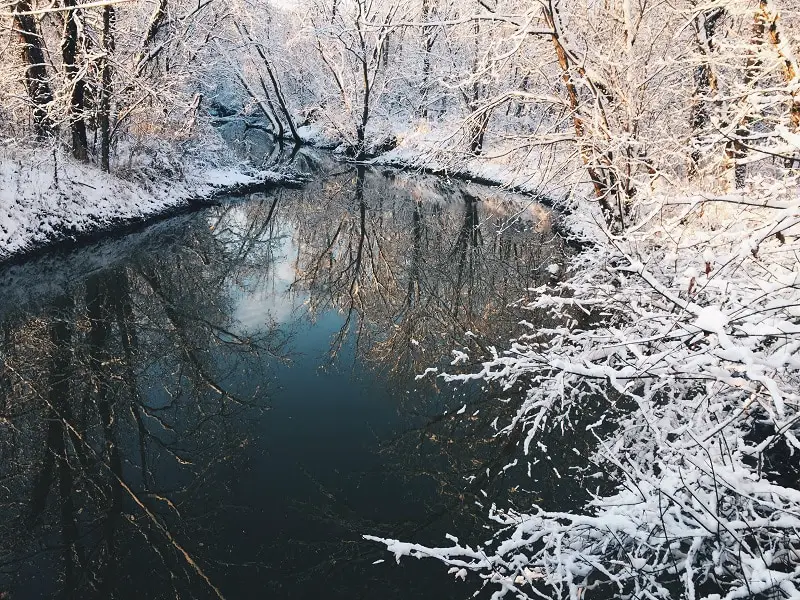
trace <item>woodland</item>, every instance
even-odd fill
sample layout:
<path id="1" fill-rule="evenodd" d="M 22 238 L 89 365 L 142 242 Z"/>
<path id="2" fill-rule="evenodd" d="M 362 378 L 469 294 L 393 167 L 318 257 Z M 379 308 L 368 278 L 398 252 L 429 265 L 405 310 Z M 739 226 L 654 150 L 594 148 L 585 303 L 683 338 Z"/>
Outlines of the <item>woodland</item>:
<path id="1" fill-rule="evenodd" d="M 340 160 L 375 167 L 424 171 L 488 183 L 544 201 L 558 213 L 562 234 L 581 249 L 543 285 L 520 289 L 513 302 L 530 315 L 522 334 L 496 347 L 457 353 L 447 372 L 419 365 L 420 375 L 452 382 L 486 381 L 519 400 L 510 414 L 491 423 L 491 438 L 515 448 L 507 465 L 524 465 L 540 437 L 580 429 L 594 440 L 581 472 L 592 497 L 580 511 L 546 510 L 536 505 L 486 507 L 483 539 L 468 539 L 455 532 L 437 546 L 362 532 L 400 562 L 413 557 L 440 561 L 451 576 L 494 598 L 800 598 L 800 169 L 800 1 L 791 0 L 3 0 L 0 13 L 0 242 L 25 248 L 14 232 L 67 228 L 75 211 L 104 211 L 100 224 L 129 217 L 131 197 L 199 184 L 194 172 L 213 173 L 218 182 L 240 182 L 252 175 L 227 148 L 219 129 L 235 122 L 264 131 L 282 145 L 326 147 Z M 68 209 L 62 223 L 48 221 L 49 210 L 84 188 L 108 190 L 104 201 Z M 267 165 L 277 180 L 298 175 L 283 165 Z M 361 294 L 378 283 L 368 278 L 360 284 Z M 583 412 L 591 404 L 593 422 L 586 426 Z M 140 211 L 165 210 L 158 202 Z"/>

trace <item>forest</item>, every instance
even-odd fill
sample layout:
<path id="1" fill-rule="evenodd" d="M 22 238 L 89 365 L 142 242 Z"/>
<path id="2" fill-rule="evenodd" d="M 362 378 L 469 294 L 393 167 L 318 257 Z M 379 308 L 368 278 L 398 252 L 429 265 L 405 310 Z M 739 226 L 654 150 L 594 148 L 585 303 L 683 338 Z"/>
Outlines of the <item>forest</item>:
<path id="1" fill-rule="evenodd" d="M 485 385 L 504 409 L 490 422 L 462 411 L 449 417 L 482 422 L 482 436 L 504 452 L 485 471 L 461 478 L 476 493 L 498 473 L 515 473 L 524 489 L 546 439 L 589 438 L 572 473 L 588 496 L 577 506 L 545 506 L 532 495 L 481 505 L 481 530 L 449 533 L 437 543 L 366 526 L 359 533 L 399 570 L 413 558 L 432 559 L 469 597 L 516 598 L 800 598 L 800 1 L 794 0 L 42 0 L 3 0 L 0 23 L 0 261 L 135 219 L 144 220 L 240 186 L 302 186 L 313 175 L 292 159 L 306 147 L 354 170 L 351 222 L 325 228 L 323 210 L 306 197 L 291 231 L 318 254 L 304 263 L 298 250 L 295 285 L 307 291 L 310 310 L 330 293 L 348 332 L 396 367 L 430 334 L 429 351 L 403 367 L 419 380 L 458 386 Z M 434 344 L 436 327 L 468 334 L 480 325 L 460 315 L 457 303 L 471 296 L 458 269 L 453 312 L 425 321 L 426 333 L 403 329 L 420 308 L 420 272 L 444 257 L 422 259 L 422 196 L 440 184 L 409 188 L 409 207 L 388 209 L 385 219 L 406 219 L 409 229 L 402 233 L 367 233 L 371 213 L 364 195 L 373 170 L 480 184 L 517 198 L 495 232 L 478 215 L 476 205 L 492 208 L 487 197 L 458 192 L 468 208 L 450 259 L 467 270 L 468 252 L 495 238 L 493 250 L 538 270 L 534 278 L 494 266 L 474 279 L 493 283 L 479 294 L 489 330 L 495 305 L 513 306 L 515 326 L 482 343 Z M 546 252 L 516 254 L 515 227 L 551 232 L 558 241 Z M 275 154 L 253 166 L 231 148 L 255 131 L 275 145 Z M 4 411 L 24 381 L 7 372 L 17 351 L 0 350 Z M 207 377 L 181 337 L 165 342 L 196 379 Z M 80 444 L 67 426 L 49 452 L 66 458 Z M 401 297 L 404 304 L 382 318 L 374 339 L 357 328 Z M 164 265 L 135 271 L 153 295 Z M 50 332 L 49 361 L 58 366 L 68 344 Z M 104 395 L 99 423 L 107 433 L 113 424 Z M 362 236 L 340 249 L 343 232 L 358 230 Z M 326 189 L 350 189 L 332 175 Z M 119 353 L 131 358 L 123 330 Z M 100 359 L 90 352 L 86 363 L 97 370 Z M 397 273 L 412 264 L 408 284 Z M 14 421 L 0 416 L 0 431 Z"/>

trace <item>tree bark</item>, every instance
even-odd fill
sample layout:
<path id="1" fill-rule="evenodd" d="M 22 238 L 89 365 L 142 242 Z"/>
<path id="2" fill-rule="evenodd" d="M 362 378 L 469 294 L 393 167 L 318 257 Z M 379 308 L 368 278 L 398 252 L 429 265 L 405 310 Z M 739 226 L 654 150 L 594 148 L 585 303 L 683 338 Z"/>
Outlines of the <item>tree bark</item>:
<path id="1" fill-rule="evenodd" d="M 69 115 L 72 151 L 74 158 L 85 162 L 88 158 L 88 146 L 86 128 L 84 117 L 85 93 L 85 83 L 76 62 L 79 42 L 78 37 L 78 22 L 79 14 L 78 10 L 69 10 L 66 15 L 62 40 L 62 59 L 68 84 L 71 85 Z M 64 0 L 64 6 L 70 8 L 75 7 L 75 0 Z"/>
<path id="2" fill-rule="evenodd" d="M 167 0 L 160 0 L 150 19 L 148 27 L 135 60 L 136 75 L 141 75 L 147 63 L 153 57 L 149 53 L 149 48 L 155 40 L 156 36 L 160 29 L 167 14 Z"/>
<path id="3" fill-rule="evenodd" d="M 792 51 L 792 44 L 787 35 L 779 25 L 779 13 L 771 0 L 761 0 L 761 8 L 764 13 L 767 23 L 767 30 L 768 38 L 780 57 L 782 70 L 789 94 L 789 126 L 794 133 L 800 130 L 800 66 Z M 795 156 L 790 156 L 785 161 L 786 168 L 792 168 L 799 159 Z"/>
<path id="4" fill-rule="evenodd" d="M 421 114 L 422 118 L 427 119 L 429 114 L 428 105 L 430 90 L 430 83 L 432 67 L 431 62 L 431 55 L 435 40 L 433 33 L 433 27 L 429 25 L 423 25 L 422 29 L 423 45 L 423 62 L 422 83 L 421 90 L 422 94 L 421 103 Z M 433 8 L 431 5 L 432 0 L 423 0 L 422 5 L 422 20 L 426 23 L 430 18 Z"/>
<path id="5" fill-rule="evenodd" d="M 768 39 L 775 48 L 782 62 L 782 69 L 785 80 L 791 90 L 790 95 L 790 123 L 794 130 L 800 129 L 800 67 L 791 49 L 792 45 L 786 34 L 779 25 L 779 13 L 771 0 L 760 0 L 761 9 L 764 13 L 767 24 Z"/>
<path id="6" fill-rule="evenodd" d="M 710 122 L 710 113 L 709 96 L 717 91 L 717 81 L 710 62 L 710 56 L 714 48 L 713 41 L 718 21 L 722 18 L 725 13 L 724 9 L 718 8 L 704 11 L 698 15 L 694 22 L 695 30 L 695 39 L 698 51 L 703 58 L 700 64 L 695 68 L 694 75 L 695 88 L 693 93 L 694 99 L 690 121 L 694 139 L 694 145 L 689 166 L 689 176 L 696 176 L 703 153 L 700 147 L 700 138 Z"/>
<path id="7" fill-rule="evenodd" d="M 26 67 L 24 84 L 29 97 L 33 105 L 33 118 L 34 128 L 37 138 L 43 139 L 50 135 L 54 132 L 54 123 L 48 114 L 47 107 L 53 100 L 53 95 L 49 84 L 43 48 L 43 39 L 36 19 L 33 15 L 25 14 L 31 12 L 32 8 L 30 0 L 18 0 L 14 12 L 13 27 L 22 44 L 22 58 Z"/>
<path id="8" fill-rule="evenodd" d="M 726 145 L 726 155 L 729 161 L 733 163 L 734 173 L 734 184 L 736 189 L 742 189 L 745 185 L 747 170 L 746 165 L 743 161 L 747 155 L 747 149 L 742 140 L 746 140 L 750 135 L 750 125 L 752 118 L 749 114 L 745 114 L 736 127 L 734 132 L 734 136 Z M 753 85 L 758 76 L 759 69 L 762 65 L 758 52 L 758 48 L 763 45 L 768 17 L 765 7 L 767 3 L 761 0 L 754 16 L 752 32 L 751 46 L 745 68 L 744 83 L 748 87 Z"/>
<path id="9" fill-rule="evenodd" d="M 615 173 L 610 168 L 606 169 L 606 177 L 601 176 L 600 172 L 594 164 L 593 157 L 587 150 L 585 139 L 586 132 L 584 123 L 580 115 L 580 102 L 577 88 L 573 79 L 571 64 L 567 53 L 561 41 L 559 32 L 556 26 L 556 17 L 555 8 L 551 3 L 543 8 L 545 20 L 552 30 L 552 39 L 558 62 L 562 72 L 562 79 L 566 88 L 580 155 L 583 162 L 586 167 L 597 198 L 606 219 L 610 224 L 613 220 L 613 207 L 611 203 L 611 198 L 618 193 Z M 606 154 L 599 158 L 611 168 L 611 157 Z"/>
<path id="10" fill-rule="evenodd" d="M 111 101 L 113 90 L 113 76 L 111 64 L 111 57 L 115 49 L 114 31 L 116 16 L 113 4 L 103 7 L 103 22 L 102 43 L 104 54 L 101 64 L 101 89 L 99 123 L 101 134 L 101 169 L 106 172 L 110 172 L 111 123 Z"/>
<path id="11" fill-rule="evenodd" d="M 263 62 L 271 82 L 278 106 L 286 121 L 294 142 L 297 146 L 303 142 L 298 132 L 294 120 L 292 116 L 271 62 L 264 52 L 261 46 L 255 42 L 247 29 L 244 25 L 237 25 L 241 34 L 255 47 L 256 51 Z M 261 85 L 266 95 L 266 87 L 262 79 Z M 281 125 L 280 130 L 280 134 L 283 138 L 283 128 Z"/>
<path id="12" fill-rule="evenodd" d="M 474 155 L 480 155 L 482 151 L 486 127 L 488 126 L 489 116 L 485 111 L 478 112 L 481 93 L 481 85 L 478 73 L 479 60 L 478 55 L 480 47 L 480 21 L 474 20 L 474 53 L 471 71 L 471 75 L 473 79 L 472 93 L 469 99 L 468 106 L 474 118 L 471 119 L 469 139 L 470 152 Z"/>
<path id="13" fill-rule="evenodd" d="M 359 12 L 356 21 L 356 28 L 358 35 L 361 53 L 359 57 L 363 87 L 363 96 L 362 103 L 361 120 L 357 127 L 357 143 L 356 160 L 364 160 L 366 157 L 366 129 L 368 124 L 370 113 L 371 84 L 369 76 L 368 57 L 365 38 L 361 25 L 361 19 L 364 15 L 363 0 L 358 0 L 358 4 Z"/>

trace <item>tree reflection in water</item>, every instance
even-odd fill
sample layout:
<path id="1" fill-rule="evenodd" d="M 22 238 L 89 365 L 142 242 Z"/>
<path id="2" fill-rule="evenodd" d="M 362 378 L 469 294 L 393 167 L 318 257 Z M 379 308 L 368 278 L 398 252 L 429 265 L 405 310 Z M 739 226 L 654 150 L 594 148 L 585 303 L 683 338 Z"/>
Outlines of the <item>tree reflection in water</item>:
<path id="1" fill-rule="evenodd" d="M 289 228 L 297 242 L 293 288 L 305 295 L 311 316 L 334 309 L 343 315 L 340 329 L 331 341 L 331 354 L 337 356 L 346 341 L 355 344 L 354 369 L 370 368 L 386 381 L 387 394 L 394 396 L 402 428 L 380 440 L 381 473 L 364 478 L 375 487 L 393 479 L 405 484 L 397 503 L 426 503 L 425 516 L 415 520 L 384 520 L 390 509 L 374 520 L 347 512 L 347 491 L 330 487 L 313 509 L 355 538 L 364 533 L 441 543 L 446 532 L 470 530 L 480 524 L 491 501 L 521 503 L 535 501 L 576 502 L 585 495 L 581 478 L 573 471 L 591 447 L 588 440 L 541 439 L 543 452 L 534 451 L 529 461 L 519 461 L 516 468 L 505 468 L 518 448 L 518 434 L 497 437 L 495 423 L 508 424 L 519 406 L 512 393 L 486 384 L 446 385 L 432 377 L 418 382 L 416 376 L 431 367 L 472 373 L 495 344 L 527 331 L 518 324 L 523 318 L 544 326 L 549 317 L 516 308 L 529 289 L 552 282 L 551 264 L 563 270 L 569 249 L 553 229 L 553 214 L 538 204 L 522 205 L 493 190 L 410 175 L 378 174 L 361 168 L 346 170 L 298 193 L 287 209 Z M 328 564 L 348 562 L 367 548 L 330 543 Z M 576 408 L 575 419 L 594 419 L 591 406 Z M 308 569 L 317 573 L 321 564 Z M 384 558 L 378 551 L 372 559 Z"/>
<path id="2" fill-rule="evenodd" d="M 298 244 L 295 285 L 307 293 L 312 314 L 334 307 L 346 316 L 337 345 L 354 326 L 361 353 L 376 362 L 387 363 L 404 375 L 415 374 L 434 364 L 466 341 L 481 348 L 511 332 L 521 313 L 509 308 L 530 288 L 549 281 L 548 265 L 565 263 L 564 241 L 551 230 L 552 213 L 532 201 L 520 208 L 509 196 L 480 187 L 447 183 L 435 178 L 373 173 L 360 168 L 326 178 L 322 183 L 298 193 L 288 212 Z M 477 335 L 464 337 L 470 331 Z"/>
<path id="3" fill-rule="evenodd" d="M 267 408 L 268 372 L 261 374 L 262 386 L 249 391 L 235 380 L 236 370 L 260 368 L 259 353 L 279 354 L 286 340 L 278 331 L 268 330 L 252 336 L 233 331 L 229 285 L 265 253 L 262 233 L 269 219 L 256 219 L 239 241 L 231 234 L 215 235 L 198 220 L 173 243 L 157 252 L 140 252 L 123 264 L 98 271 L 81 280 L 65 282 L 45 307 L 34 314 L 6 306 L 2 360 L 4 426 L 0 429 L 3 485 L 0 566 L 13 586 L 41 596 L 104 597 L 129 586 L 152 598 L 204 584 L 212 596 L 217 594 L 202 565 L 206 550 L 192 541 L 192 532 L 213 526 L 213 506 L 202 499 L 219 465 L 237 461 L 238 450 L 250 440 L 245 421 L 256 410 Z M 33 572 L 48 574 L 34 583 Z"/>
<path id="4" fill-rule="evenodd" d="M 304 190 L 279 190 L 217 207 L 129 239 L 116 241 L 51 262 L 50 272 L 35 264 L 8 273 L 0 309 L 3 331 L 0 370 L 0 507 L 0 586 L 24 597 L 238 597 L 230 575 L 248 581 L 251 595 L 282 582 L 282 596 L 309 597 L 318 590 L 330 597 L 352 597 L 391 576 L 370 566 L 382 551 L 359 542 L 363 533 L 400 537 L 427 530 L 433 539 L 450 528 L 468 527 L 491 499 L 522 497 L 518 473 L 502 470 L 515 446 L 514 439 L 497 440 L 491 422 L 506 419 L 515 409 L 498 390 L 466 385 L 457 389 L 414 377 L 429 367 L 448 367 L 455 357 L 471 370 L 494 343 L 519 334 L 522 315 L 513 305 L 531 289 L 550 280 L 549 264 L 564 265 L 566 248 L 552 229 L 552 215 L 537 204 L 519 205 L 500 192 L 414 175 L 380 174 L 367 169 L 316 164 L 299 154 L 308 169 L 321 169 Z M 336 332 L 310 344 L 326 351 L 328 368 L 351 370 L 359 380 L 369 380 L 393 416 L 379 433 L 364 426 L 359 453 L 383 453 L 368 472 L 352 473 L 365 459 L 354 456 L 335 468 L 340 477 L 331 482 L 322 466 L 299 463 L 294 476 L 312 481 L 319 494 L 295 498 L 290 480 L 274 482 L 275 493 L 288 495 L 296 510 L 291 519 L 324 525 L 310 539 L 274 539 L 268 552 L 241 551 L 237 531 L 230 531 L 230 512 L 253 510 L 263 499 L 235 495 L 232 482 L 252 443 L 290 454 L 297 448 L 263 437 L 259 418 L 282 393 L 274 383 L 294 350 L 291 334 L 324 318 L 334 319 Z M 575 477 L 560 483 L 549 475 L 534 493 L 566 496 L 578 493 Z M 441 593 L 442 588 L 423 581 L 407 582 L 401 572 L 396 593 Z M 382 487 L 400 492 L 373 510 L 358 510 L 352 504 L 377 498 Z M 239 318 L 247 303 L 263 307 L 256 320 Z M 362 419 L 343 399 L 343 418 Z M 551 461 L 567 468 L 568 460 L 551 448 Z M 303 440 L 303 421 L 285 422 Z M 289 568 L 271 563 L 277 556 L 291 557 Z M 411 518 L 405 505 L 418 507 Z M 122 245 L 116 256 L 107 248 Z M 275 531 L 258 531 L 266 539 Z"/>

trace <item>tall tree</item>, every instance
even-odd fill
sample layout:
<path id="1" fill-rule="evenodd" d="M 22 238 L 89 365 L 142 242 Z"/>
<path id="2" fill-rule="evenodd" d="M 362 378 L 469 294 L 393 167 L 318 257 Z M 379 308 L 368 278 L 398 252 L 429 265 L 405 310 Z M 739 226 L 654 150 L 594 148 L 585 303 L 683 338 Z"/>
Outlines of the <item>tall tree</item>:
<path id="1" fill-rule="evenodd" d="M 79 32 L 81 11 L 75 8 L 75 0 L 64 0 L 64 7 L 68 9 L 64 19 L 64 28 L 61 41 L 62 57 L 70 101 L 68 112 L 68 118 L 71 136 L 71 144 L 73 156 L 77 159 L 83 161 L 88 160 L 88 146 L 86 124 L 84 117 L 86 94 L 84 71 L 78 63 L 83 37 Z"/>
<path id="2" fill-rule="evenodd" d="M 21 45 L 23 62 L 25 70 L 25 86 L 33 108 L 34 127 L 37 137 L 42 138 L 53 133 L 54 129 L 54 123 L 48 112 L 48 106 L 53 102 L 53 94 L 50 86 L 44 54 L 44 41 L 36 17 L 33 13 L 31 4 L 29 0 L 18 0 L 14 8 L 13 27 L 19 38 Z"/>

